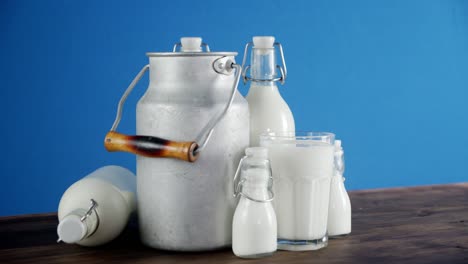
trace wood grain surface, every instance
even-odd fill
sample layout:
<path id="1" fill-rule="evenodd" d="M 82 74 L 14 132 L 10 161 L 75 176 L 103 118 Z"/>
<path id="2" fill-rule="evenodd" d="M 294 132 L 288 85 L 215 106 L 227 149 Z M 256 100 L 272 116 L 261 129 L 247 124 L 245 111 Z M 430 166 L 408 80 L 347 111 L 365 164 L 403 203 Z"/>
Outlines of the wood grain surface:
<path id="1" fill-rule="evenodd" d="M 0 218 L 0 263 L 81 263 L 85 264 L 110 262 L 121 263 L 184 263 L 197 264 L 220 263 L 289 263 L 293 264 L 306 263 L 436 263 L 468 263 L 468 183 L 405 188 L 384 189 L 350 192 L 353 211 L 353 230 L 351 235 L 341 238 L 331 240 L 328 247 L 317 251 L 299 252 L 278 251 L 271 257 L 252 260 L 243 260 L 234 256 L 229 248 L 218 251 L 195 253 L 185 253 L 162 251 L 144 247 L 139 241 L 136 220 L 132 221 L 122 235 L 116 240 L 104 246 L 95 248 L 86 248 L 75 245 L 57 244 L 56 228 L 57 222 L 56 214 L 26 215 Z"/>

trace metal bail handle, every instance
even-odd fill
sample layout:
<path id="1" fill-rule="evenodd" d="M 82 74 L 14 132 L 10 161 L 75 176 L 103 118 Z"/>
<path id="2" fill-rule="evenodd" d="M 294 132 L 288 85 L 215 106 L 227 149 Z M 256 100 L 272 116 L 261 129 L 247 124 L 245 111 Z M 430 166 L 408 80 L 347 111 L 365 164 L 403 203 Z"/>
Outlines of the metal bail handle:
<path id="1" fill-rule="evenodd" d="M 236 64 L 230 59 L 226 57 L 222 57 L 214 61 L 213 67 L 216 72 L 221 74 L 230 75 L 235 68 L 236 74 L 229 100 L 223 111 L 208 122 L 197 137 L 195 141 L 179 142 L 151 136 L 133 135 L 127 135 L 116 132 L 122 116 L 123 106 L 127 98 L 143 75 L 149 69 L 149 65 L 144 66 L 130 84 L 119 101 L 116 117 L 111 129 L 107 134 L 104 141 L 105 148 L 110 152 L 122 151 L 136 154 L 141 156 L 159 158 L 173 158 L 191 162 L 196 161 L 200 153 L 204 148 L 209 140 L 213 132 L 215 127 L 226 114 L 231 106 L 234 99 L 242 71 L 240 65 Z"/>
<path id="2" fill-rule="evenodd" d="M 248 42 L 245 47 L 242 65 L 242 69 L 243 83 L 246 84 L 249 80 L 255 82 L 266 82 L 279 81 L 283 86 L 287 77 L 287 69 L 282 46 L 279 42 L 275 42 L 273 46 L 277 46 L 278 48 L 281 59 L 282 65 L 276 65 L 276 67 L 280 72 L 280 77 L 278 77 L 270 79 L 256 79 L 251 77 L 247 75 L 247 73 L 248 69 L 252 66 L 248 65 L 246 67 L 246 62 L 248 55 L 248 49 L 253 46 L 253 42 Z"/>

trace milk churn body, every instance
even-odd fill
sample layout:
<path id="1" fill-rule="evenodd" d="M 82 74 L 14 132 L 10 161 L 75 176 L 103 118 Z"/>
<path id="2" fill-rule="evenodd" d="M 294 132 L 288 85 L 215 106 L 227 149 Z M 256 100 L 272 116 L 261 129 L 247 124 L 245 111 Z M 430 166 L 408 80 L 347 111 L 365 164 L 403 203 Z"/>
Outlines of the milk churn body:
<path id="1" fill-rule="evenodd" d="M 243 151 L 249 144 L 249 112 L 247 102 L 237 91 L 233 103 L 226 114 L 216 126 L 212 135 L 196 162 L 192 163 L 175 159 L 137 156 L 137 185 L 140 232 L 143 243 L 151 247 L 170 250 L 193 251 L 216 249 L 230 245 L 232 218 L 235 207 L 232 190 L 232 178 Z M 195 139 L 213 117 L 221 113 L 229 100 L 232 87 L 235 81 L 235 74 L 228 75 L 217 73 L 213 68 L 213 61 L 223 57 L 229 57 L 234 61 L 235 53 L 202 52 L 198 53 L 148 53 L 150 60 L 150 83 L 148 89 L 137 105 L 137 134 L 161 137 L 177 141 Z"/>

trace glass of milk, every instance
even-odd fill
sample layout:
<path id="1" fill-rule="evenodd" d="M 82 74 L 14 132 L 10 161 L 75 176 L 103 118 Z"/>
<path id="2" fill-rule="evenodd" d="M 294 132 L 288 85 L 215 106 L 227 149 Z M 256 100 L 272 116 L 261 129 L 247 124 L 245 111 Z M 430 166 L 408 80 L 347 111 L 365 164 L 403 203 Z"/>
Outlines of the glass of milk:
<path id="1" fill-rule="evenodd" d="M 278 249 L 298 251 L 307 250 L 317 250 L 328 245 L 327 227 L 330 186 L 334 168 L 334 145 L 335 135 L 331 133 L 319 132 L 268 132 L 260 135 L 260 145 L 269 149 L 271 163 L 273 174 L 275 199 L 273 203 L 277 217 L 278 231 Z"/>

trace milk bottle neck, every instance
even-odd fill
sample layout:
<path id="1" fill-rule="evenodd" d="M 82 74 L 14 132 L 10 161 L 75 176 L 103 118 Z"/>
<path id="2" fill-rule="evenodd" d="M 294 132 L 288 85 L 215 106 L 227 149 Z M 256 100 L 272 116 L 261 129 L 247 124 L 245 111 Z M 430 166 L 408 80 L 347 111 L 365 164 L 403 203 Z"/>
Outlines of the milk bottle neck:
<path id="1" fill-rule="evenodd" d="M 99 223 L 99 218 L 95 210 L 89 211 L 83 208 L 79 208 L 66 215 L 59 223 L 57 229 L 57 233 L 59 237 L 58 242 L 62 241 L 66 243 L 76 243 L 90 236 L 97 230 Z"/>
<path id="2" fill-rule="evenodd" d="M 258 200 L 265 200 L 269 199 L 269 193 L 268 195 L 267 185 L 249 185 L 245 184 L 247 185 L 243 187 L 243 192 L 252 198 Z"/>
<path id="3" fill-rule="evenodd" d="M 246 170 L 243 174 L 245 180 L 243 184 L 242 192 L 247 195 L 254 199 L 259 200 L 265 200 L 269 199 L 268 187 L 269 175 L 268 171 L 264 169 L 256 168 L 251 168 Z"/>
<path id="4" fill-rule="evenodd" d="M 275 48 L 256 48 L 252 48 L 251 61 L 251 75 L 252 81 L 255 86 L 276 86 L 275 82 L 271 81 L 255 81 L 255 79 L 260 80 L 265 80 L 274 79 L 276 76 L 276 67 Z"/>

